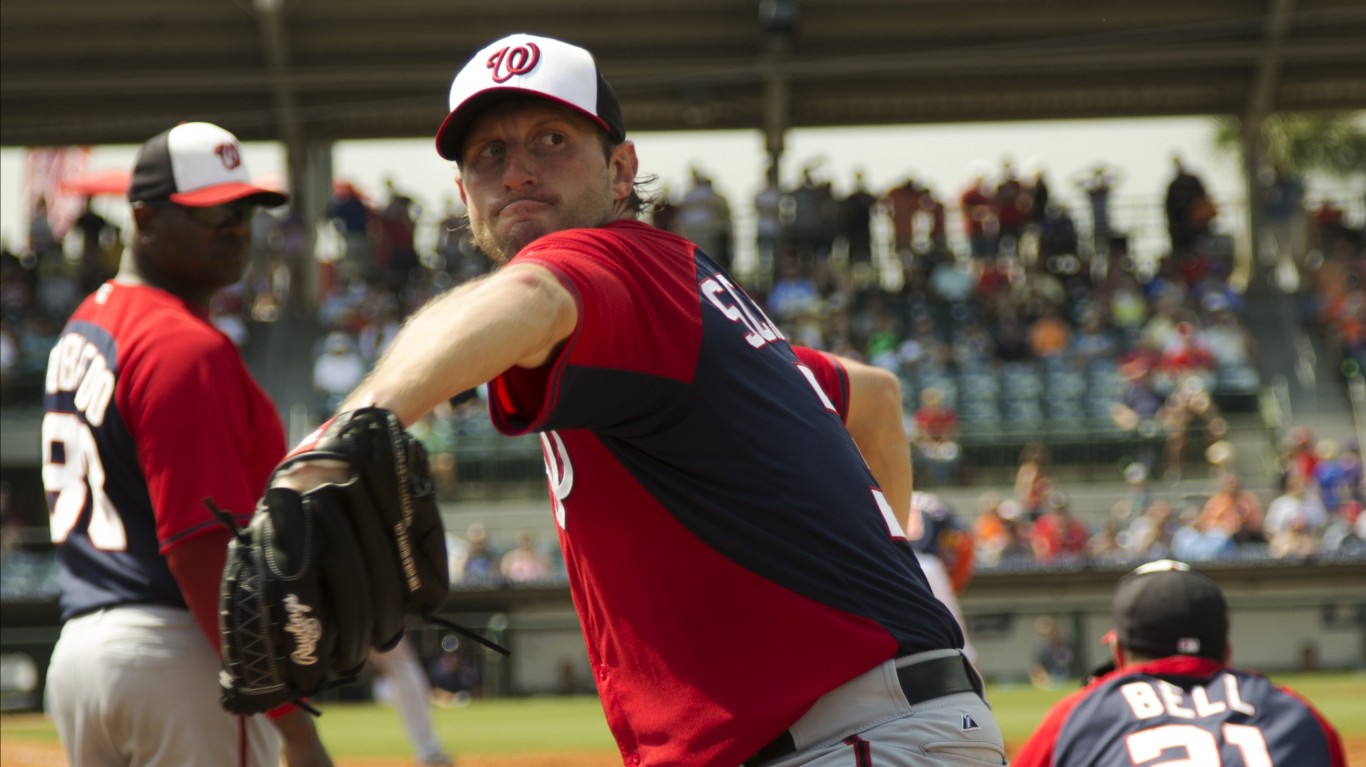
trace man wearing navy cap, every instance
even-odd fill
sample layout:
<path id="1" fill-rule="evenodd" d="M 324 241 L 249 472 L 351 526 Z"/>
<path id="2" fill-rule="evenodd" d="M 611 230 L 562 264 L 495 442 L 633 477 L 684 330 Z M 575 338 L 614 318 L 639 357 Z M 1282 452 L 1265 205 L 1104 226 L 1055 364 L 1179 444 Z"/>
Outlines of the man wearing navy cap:
<path id="1" fill-rule="evenodd" d="M 1016 767 L 1139 767 L 1155 764 L 1213 765 L 1320 765 L 1324 767 L 1346 767 L 1342 743 L 1334 728 L 1304 699 L 1257 673 L 1226 666 L 1231 654 L 1227 608 L 1223 593 L 1213 580 L 1178 561 L 1160 560 L 1140 566 L 1120 580 L 1114 598 L 1114 631 L 1106 638 L 1111 641 L 1115 668 L 1057 703 L 1012 763 Z"/>

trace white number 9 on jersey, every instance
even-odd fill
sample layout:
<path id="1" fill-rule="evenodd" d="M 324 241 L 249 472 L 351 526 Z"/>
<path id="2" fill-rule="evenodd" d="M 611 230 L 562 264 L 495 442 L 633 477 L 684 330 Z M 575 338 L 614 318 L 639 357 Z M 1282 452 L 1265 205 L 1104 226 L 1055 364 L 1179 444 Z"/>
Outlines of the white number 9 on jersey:
<path id="1" fill-rule="evenodd" d="M 63 543 L 76 526 L 88 501 L 92 509 L 87 532 L 93 546 L 102 550 L 125 550 L 127 545 L 125 527 L 105 492 L 105 474 L 94 437 L 88 425 L 77 414 L 50 412 L 45 415 L 42 425 L 43 458 L 42 481 L 50 497 L 50 532 L 53 543 Z"/>

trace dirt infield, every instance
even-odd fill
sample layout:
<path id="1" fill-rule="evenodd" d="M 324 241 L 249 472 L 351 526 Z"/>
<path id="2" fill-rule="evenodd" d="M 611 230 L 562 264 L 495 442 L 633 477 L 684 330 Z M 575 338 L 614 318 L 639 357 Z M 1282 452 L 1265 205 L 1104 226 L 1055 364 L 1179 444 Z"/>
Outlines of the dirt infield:
<path id="1" fill-rule="evenodd" d="M 613 751 L 597 754 L 533 754 L 509 756 L 463 756 L 459 758 L 458 767 L 605 767 L 619 763 L 619 758 Z M 6 767 L 65 767 L 66 763 L 58 747 L 51 744 L 25 743 L 6 739 L 0 742 L 0 763 Z M 335 767 L 413 767 L 412 759 L 406 757 L 374 757 L 337 759 Z M 1366 735 L 1345 736 L 1348 767 L 1366 767 Z"/>

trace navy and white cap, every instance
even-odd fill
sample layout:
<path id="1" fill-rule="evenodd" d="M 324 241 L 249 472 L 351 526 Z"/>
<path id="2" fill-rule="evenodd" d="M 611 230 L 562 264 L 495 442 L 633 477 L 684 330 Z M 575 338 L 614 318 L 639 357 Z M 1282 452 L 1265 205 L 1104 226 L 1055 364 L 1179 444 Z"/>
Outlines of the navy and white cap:
<path id="1" fill-rule="evenodd" d="M 204 122 L 186 122 L 164 131 L 145 142 L 138 151 L 128 194 L 129 202 L 147 202 L 165 200 L 187 207 L 208 207 L 246 199 L 268 207 L 285 204 L 289 198 L 285 193 L 253 184 L 247 169 L 239 141 L 232 133 L 216 125 Z"/>
<path id="2" fill-rule="evenodd" d="M 619 143 L 626 137 L 620 105 L 612 89 L 602 75 L 592 54 L 580 47 L 555 39 L 521 33 L 502 38 L 479 51 L 455 75 L 449 94 L 449 113 L 435 137 L 438 154 L 449 161 L 458 159 L 466 133 L 477 116 L 494 103 L 511 98 L 532 96 L 558 103 L 583 114 L 601 127 L 613 141 Z"/>
<path id="3" fill-rule="evenodd" d="M 1122 646 L 1150 658 L 1163 658 L 1175 655 L 1193 655 L 1224 662 L 1229 628 L 1227 604 L 1221 589 L 1212 579 L 1181 562 L 1172 560 L 1158 560 L 1143 565 L 1126 574 L 1117 585 L 1113 606 L 1116 638 Z"/>

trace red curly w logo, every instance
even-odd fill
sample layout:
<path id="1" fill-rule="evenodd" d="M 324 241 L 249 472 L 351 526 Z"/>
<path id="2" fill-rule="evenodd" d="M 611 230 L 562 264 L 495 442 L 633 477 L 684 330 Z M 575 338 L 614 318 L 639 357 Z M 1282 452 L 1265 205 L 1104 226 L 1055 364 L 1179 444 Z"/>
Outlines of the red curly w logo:
<path id="1" fill-rule="evenodd" d="M 492 71 L 492 78 L 494 82 L 503 83 L 515 76 L 530 73 L 539 63 L 539 47 L 534 43 L 528 43 L 524 46 L 506 47 L 501 49 L 491 55 L 485 65 Z"/>

